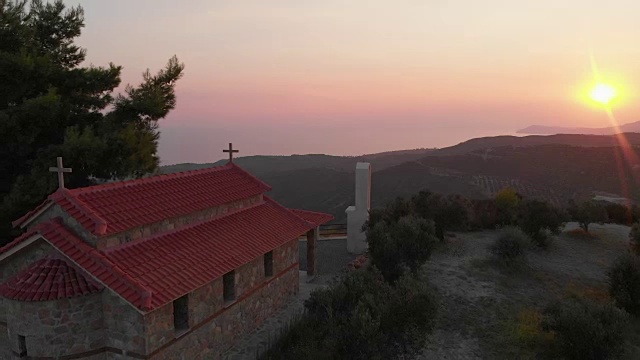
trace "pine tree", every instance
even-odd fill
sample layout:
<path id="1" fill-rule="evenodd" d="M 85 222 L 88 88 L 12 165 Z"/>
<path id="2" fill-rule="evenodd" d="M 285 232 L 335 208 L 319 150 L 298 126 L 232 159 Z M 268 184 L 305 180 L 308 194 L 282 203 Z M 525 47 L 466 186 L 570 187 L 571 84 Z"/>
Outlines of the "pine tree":
<path id="1" fill-rule="evenodd" d="M 0 245 L 12 237 L 10 222 L 27 211 L 56 189 L 56 178 L 47 172 L 57 156 L 63 156 L 66 164 L 73 167 L 73 172 L 67 179 L 66 186 L 70 188 L 89 185 L 99 179 L 110 180 L 142 176 L 155 171 L 158 166 L 157 146 L 159 135 L 157 123 L 176 106 L 175 83 L 182 75 L 184 67 L 175 56 L 170 59 L 166 67 L 153 76 L 148 70 L 143 75 L 143 82 L 136 87 L 127 86 L 123 95 L 113 92 L 119 86 L 122 67 L 111 64 L 107 67 L 81 67 L 87 52 L 73 43 L 85 25 L 82 7 L 66 8 L 61 0 L 44 4 L 41 0 L 25 1 L 0 0 L 0 144 Z"/>

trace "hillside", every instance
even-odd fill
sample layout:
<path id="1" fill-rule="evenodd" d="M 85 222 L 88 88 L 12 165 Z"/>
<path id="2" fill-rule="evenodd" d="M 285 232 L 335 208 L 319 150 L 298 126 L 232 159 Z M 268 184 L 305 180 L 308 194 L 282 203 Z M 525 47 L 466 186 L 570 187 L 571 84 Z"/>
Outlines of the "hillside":
<path id="1" fill-rule="evenodd" d="M 565 134 L 561 135 L 542 136 L 536 135 L 520 137 L 514 136 L 503 136 L 487 137 L 472 139 L 453 146 L 437 149 L 418 149 L 393 151 L 357 156 L 335 156 L 320 154 L 294 155 L 288 156 L 272 156 L 264 155 L 241 157 L 234 159 L 236 163 L 257 176 L 265 176 L 274 172 L 316 168 L 325 168 L 350 172 L 354 171 L 354 164 L 359 161 L 370 162 L 374 170 L 381 170 L 404 163 L 418 160 L 427 155 L 456 155 L 468 153 L 483 149 L 508 146 L 515 147 L 523 147 L 550 144 L 559 144 L 588 147 L 603 147 L 616 146 L 618 139 L 614 136 L 580 135 Z M 221 160 L 217 162 L 201 164 L 187 163 L 163 166 L 159 169 L 161 173 L 169 173 L 193 170 L 225 164 L 226 160 Z M 640 145 L 640 133 L 629 133 L 624 135 L 631 144 Z"/>
<path id="2" fill-rule="evenodd" d="M 605 135 L 615 134 L 621 132 L 640 132 L 640 121 L 621 125 L 617 127 L 589 128 L 574 128 L 538 125 L 533 125 L 517 131 L 517 133 L 528 134 L 582 134 Z"/>
<path id="3" fill-rule="evenodd" d="M 354 202 L 354 166 L 357 161 L 370 161 L 372 165 L 372 206 L 379 206 L 398 196 L 409 196 L 425 189 L 446 194 L 461 194 L 471 198 L 491 198 L 504 187 L 511 186 L 527 197 L 545 199 L 560 205 L 575 197 L 587 197 L 596 191 L 628 196 L 640 201 L 640 192 L 635 180 L 640 164 L 618 165 L 619 148 L 613 146 L 617 140 L 611 136 L 580 135 L 522 136 L 504 136 L 474 139 L 451 147 L 436 150 L 424 149 L 349 157 L 321 155 L 257 156 L 239 158 L 234 161 L 272 186 L 270 196 L 287 206 L 332 213 L 336 218 L 334 222 L 345 222 L 344 210 Z M 168 172 L 183 167 L 187 168 L 212 166 L 212 164 L 183 164 L 162 169 Z M 625 134 L 631 144 L 640 144 L 640 134 Z M 622 182 L 628 186 L 628 190 L 621 189 Z"/>

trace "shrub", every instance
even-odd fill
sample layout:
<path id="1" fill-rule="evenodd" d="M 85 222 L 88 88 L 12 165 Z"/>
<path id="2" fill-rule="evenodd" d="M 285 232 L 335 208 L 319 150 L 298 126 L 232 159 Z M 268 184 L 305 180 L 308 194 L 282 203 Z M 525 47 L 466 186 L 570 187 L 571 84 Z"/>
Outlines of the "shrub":
<path id="1" fill-rule="evenodd" d="M 565 219 L 565 215 L 563 213 L 547 202 L 536 200 L 527 200 L 520 203 L 518 214 L 518 226 L 529 236 L 538 247 L 547 248 L 550 242 L 547 232 L 554 234 L 559 234 Z"/>
<path id="2" fill-rule="evenodd" d="M 586 232 L 589 233 L 589 225 L 592 223 L 599 223 L 601 224 L 607 221 L 607 212 L 604 206 L 597 202 L 592 200 L 588 200 L 574 207 L 570 210 L 572 219 L 578 222 L 580 227 Z"/>
<path id="3" fill-rule="evenodd" d="M 286 334 L 290 338 L 297 337 L 298 343 L 284 339 L 279 342 L 286 344 L 285 353 L 291 354 L 290 349 L 306 349 L 309 353 L 296 352 L 297 358 L 318 359 L 318 346 L 324 350 L 325 358 L 352 359 L 390 359 L 417 353 L 424 345 L 427 333 L 431 330 L 437 306 L 425 282 L 411 275 L 404 275 L 393 285 L 382 280 L 381 273 L 374 268 L 364 271 L 355 271 L 347 275 L 331 288 L 314 291 L 305 304 L 307 310 L 306 325 L 314 328 L 314 335 L 303 338 L 296 334 Z M 279 353 L 274 358 L 289 359 L 294 357 Z"/>
<path id="4" fill-rule="evenodd" d="M 640 259 L 629 255 L 618 259 L 608 273 L 609 281 L 609 291 L 611 296 L 619 307 L 623 308 L 628 312 L 635 315 L 640 315 Z"/>
<path id="5" fill-rule="evenodd" d="M 634 218 L 633 209 L 629 207 L 622 204 L 612 203 L 608 203 L 604 206 L 606 211 L 608 220 L 613 223 L 625 225 L 632 225 Z"/>
<path id="6" fill-rule="evenodd" d="M 623 353 L 629 322 L 628 314 L 609 303 L 601 304 L 588 300 L 572 298 L 548 307 L 544 312 L 545 317 L 543 323 L 544 328 L 555 333 L 556 343 L 558 354 L 570 360 L 597 360 L 615 358 Z"/>
<path id="7" fill-rule="evenodd" d="M 501 261 L 508 264 L 512 264 L 524 258 L 526 243 L 530 241 L 529 237 L 520 229 L 513 227 L 506 227 L 501 231 L 496 240 L 490 247 L 490 252 Z"/>
<path id="8" fill-rule="evenodd" d="M 515 222 L 517 209 L 518 206 L 522 197 L 512 188 L 507 187 L 498 192 L 495 198 L 495 204 L 496 202 L 498 220 L 501 225 L 510 225 Z"/>
<path id="9" fill-rule="evenodd" d="M 425 219 L 430 219 L 434 220 L 436 235 L 439 239 L 444 240 L 445 232 L 458 229 L 467 229 L 471 215 L 472 205 L 470 201 L 462 196 L 456 195 L 444 196 L 426 191 L 421 191 L 411 198 L 412 207 L 415 211 L 416 215 Z"/>
<path id="10" fill-rule="evenodd" d="M 435 231 L 433 221 L 419 218 L 412 216 L 406 216 L 393 223 L 379 222 L 371 229 L 367 231 L 367 240 L 369 244 L 369 252 L 371 263 L 377 267 L 388 282 L 395 282 L 407 269 L 415 273 L 428 259 L 438 240 L 434 236 Z"/>

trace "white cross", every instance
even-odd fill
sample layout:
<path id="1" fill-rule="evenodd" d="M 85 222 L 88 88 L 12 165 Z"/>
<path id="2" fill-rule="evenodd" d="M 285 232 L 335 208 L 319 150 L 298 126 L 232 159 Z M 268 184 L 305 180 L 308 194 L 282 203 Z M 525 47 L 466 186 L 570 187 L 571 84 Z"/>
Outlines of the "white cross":
<path id="1" fill-rule="evenodd" d="M 223 150 L 223 152 L 227 153 L 228 151 L 229 155 L 229 162 L 233 162 L 233 153 L 237 153 L 240 151 L 238 150 L 234 150 L 232 144 L 233 143 L 229 143 L 229 149 L 227 150 Z"/>
<path id="2" fill-rule="evenodd" d="M 57 167 L 50 167 L 49 170 L 51 172 L 57 172 L 58 176 L 59 185 L 59 189 L 63 189 L 65 187 L 64 184 L 64 173 L 71 173 L 73 169 L 69 168 L 64 168 L 63 166 L 62 157 L 57 157 Z"/>

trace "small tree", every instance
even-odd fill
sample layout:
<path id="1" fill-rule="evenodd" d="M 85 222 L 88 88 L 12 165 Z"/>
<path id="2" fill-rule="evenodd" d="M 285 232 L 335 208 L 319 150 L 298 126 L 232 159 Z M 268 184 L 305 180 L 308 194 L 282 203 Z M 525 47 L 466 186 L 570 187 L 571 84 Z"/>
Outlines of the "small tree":
<path id="1" fill-rule="evenodd" d="M 545 318 L 542 325 L 548 330 L 555 332 L 557 341 L 558 350 L 563 357 L 570 360 L 597 360 L 615 358 L 623 352 L 629 323 L 629 315 L 611 304 L 601 304 L 588 300 L 572 298 L 548 307 L 545 311 Z"/>
<path id="2" fill-rule="evenodd" d="M 498 220 L 501 225 L 510 225 L 514 223 L 517 217 L 517 209 L 521 199 L 521 197 L 514 189 L 507 187 L 502 190 L 496 195 L 495 200 L 497 211 Z"/>
<path id="3" fill-rule="evenodd" d="M 421 191 L 411 199 L 412 207 L 417 215 L 425 219 L 432 219 L 434 222 L 436 235 L 440 240 L 444 240 L 446 231 L 462 228 L 467 226 L 471 217 L 472 204 L 469 200 L 461 196 L 453 195 L 446 197 L 426 191 Z"/>
<path id="4" fill-rule="evenodd" d="M 607 221 L 607 212 L 604 206 L 592 200 L 589 200 L 584 202 L 577 206 L 573 215 L 573 220 L 577 221 L 583 230 L 588 233 L 589 231 L 589 225 L 592 223 L 597 223 L 601 224 Z"/>
<path id="5" fill-rule="evenodd" d="M 546 248 L 549 244 L 548 238 L 546 232 L 550 232 L 553 234 L 559 234 L 565 219 L 565 215 L 547 202 L 538 200 L 524 200 L 519 207 L 518 222 L 519 226 L 539 247 Z"/>
<path id="6" fill-rule="evenodd" d="M 609 293 L 619 307 L 623 308 L 628 312 L 635 315 L 640 315 L 640 259 L 627 255 L 617 260 L 613 267 L 608 271 L 609 283 Z"/>
<path id="7" fill-rule="evenodd" d="M 414 273 L 427 261 L 437 241 L 434 235 L 435 231 L 433 221 L 410 216 L 406 216 L 393 223 L 379 222 L 372 228 L 367 231 L 367 240 L 369 244 L 369 252 L 372 264 L 379 268 L 386 281 L 395 282 L 407 269 Z"/>

